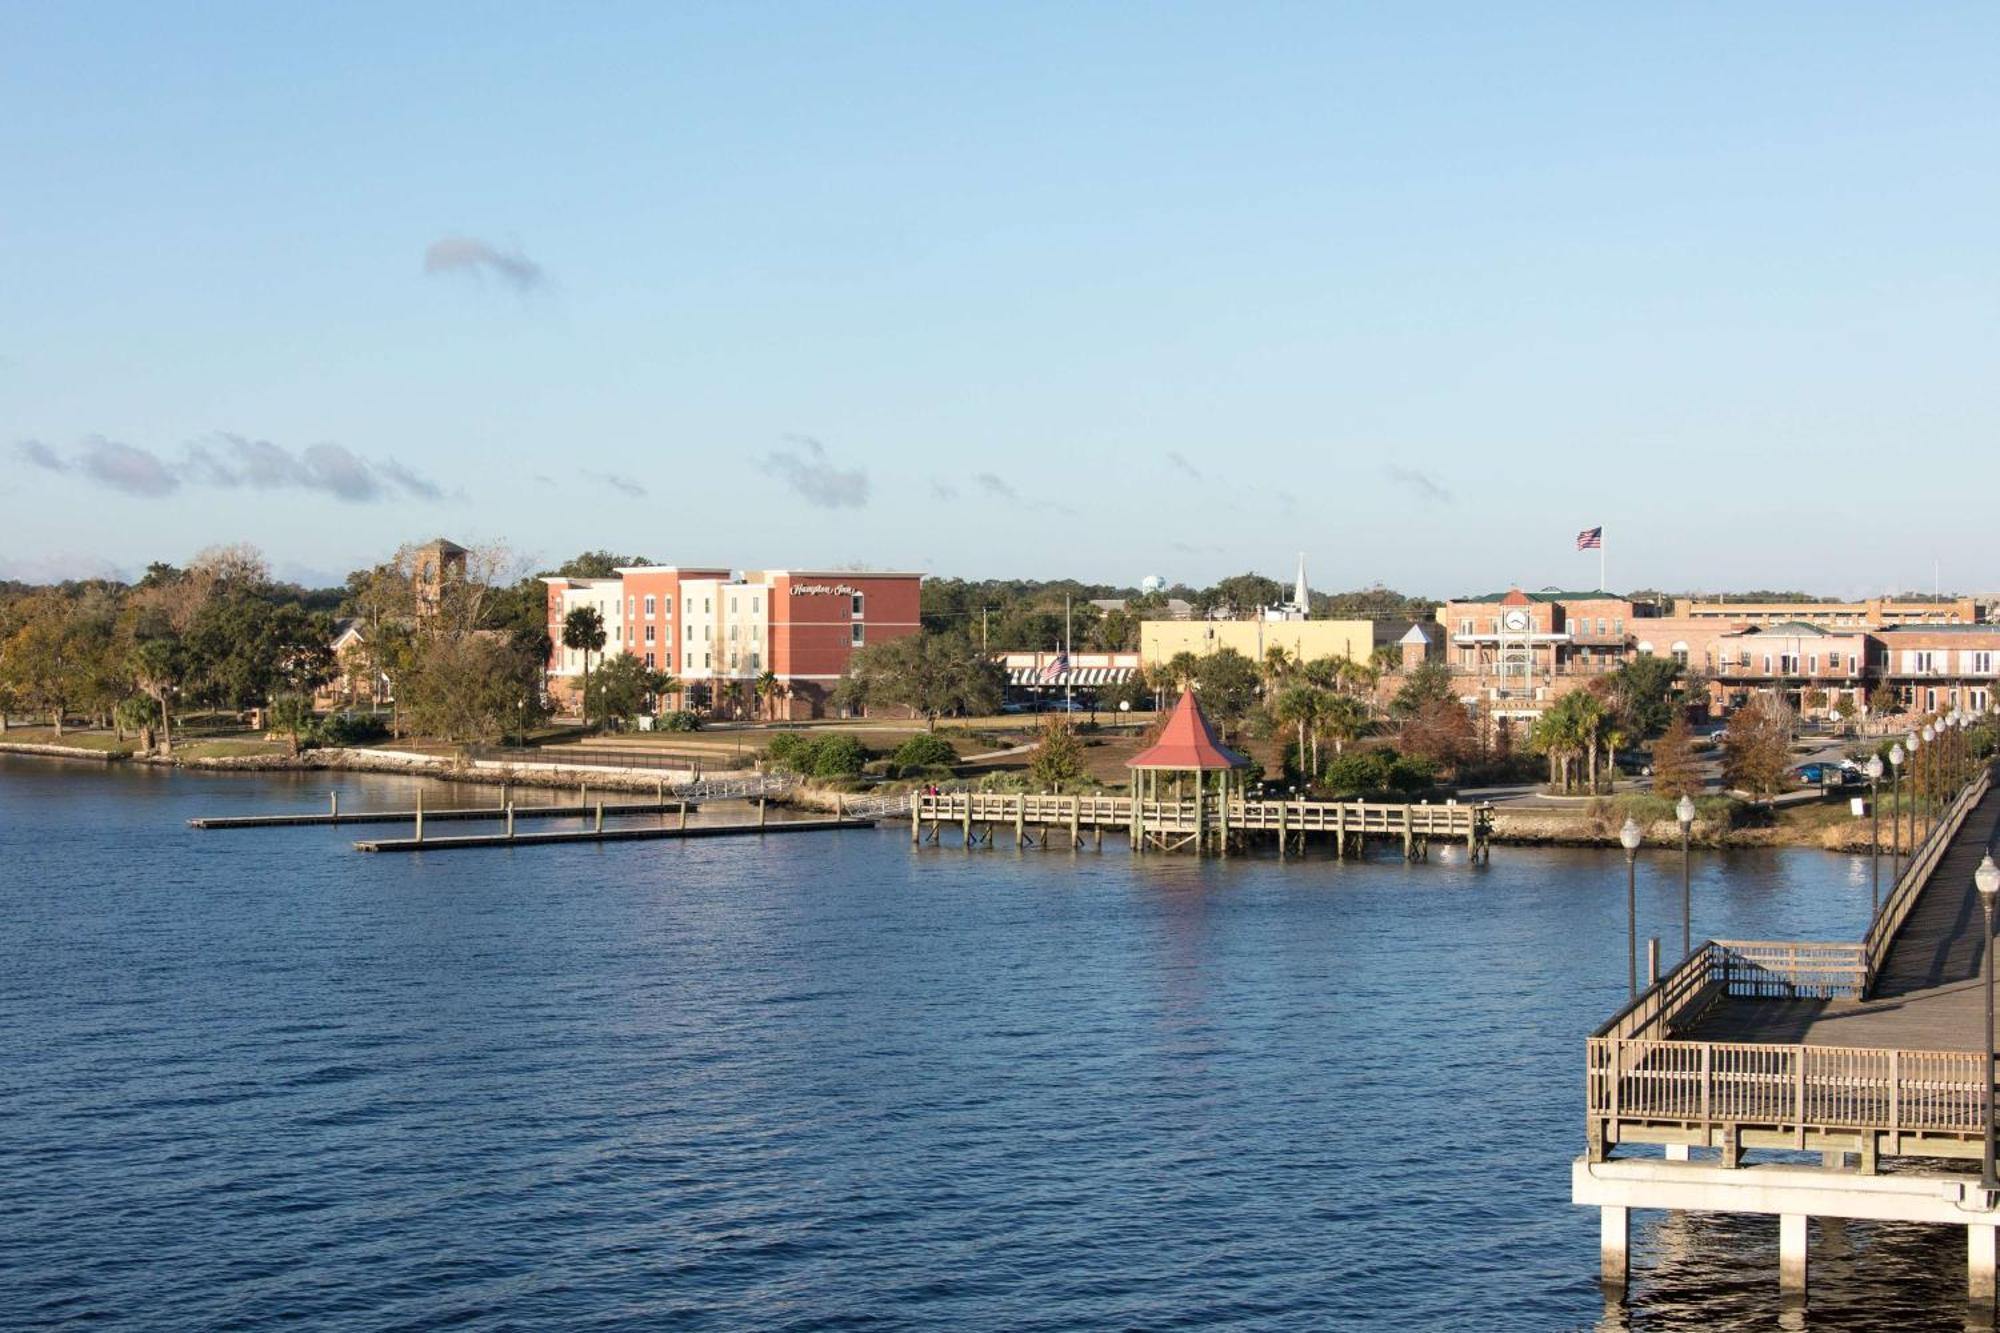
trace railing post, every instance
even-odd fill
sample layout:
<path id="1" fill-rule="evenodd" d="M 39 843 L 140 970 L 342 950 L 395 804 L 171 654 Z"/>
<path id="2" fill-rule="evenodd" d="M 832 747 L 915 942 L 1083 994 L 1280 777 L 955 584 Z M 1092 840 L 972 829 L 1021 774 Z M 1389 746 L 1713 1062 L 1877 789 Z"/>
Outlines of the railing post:
<path id="1" fill-rule="evenodd" d="M 1805 1148 L 1806 1130 L 1806 1078 L 1805 1065 L 1807 1046 L 1797 1045 L 1791 1048 L 1794 1067 L 1794 1092 L 1797 1146 L 1801 1150 Z"/>

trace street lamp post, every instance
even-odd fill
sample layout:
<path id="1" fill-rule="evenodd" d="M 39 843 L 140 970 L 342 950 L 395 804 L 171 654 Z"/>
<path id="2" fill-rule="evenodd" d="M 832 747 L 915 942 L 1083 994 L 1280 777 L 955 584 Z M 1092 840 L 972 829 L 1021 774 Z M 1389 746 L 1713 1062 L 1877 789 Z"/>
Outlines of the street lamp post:
<path id="1" fill-rule="evenodd" d="M 1620 831 L 1619 840 L 1625 850 L 1627 866 L 1628 932 L 1628 990 L 1630 997 L 1637 998 L 1636 891 L 1636 854 L 1642 840 L 1642 831 L 1634 819 L 1628 816 Z"/>
<path id="2" fill-rule="evenodd" d="M 1992 955 L 1995 901 L 2000 895 L 2000 868 L 1988 852 L 1973 875 L 1982 906 L 1986 933 L 1982 942 L 1985 1001 L 1985 1070 L 1982 1078 L 1984 1138 L 1981 1184 L 1991 1204 L 1993 1191 L 2000 1190 L 2000 1178 L 1996 1178 L 1996 1151 L 1992 1065 L 1994 1046 L 1994 967 Z"/>
<path id="3" fill-rule="evenodd" d="M 1927 811 L 1934 811 L 1942 757 L 1938 743 L 1939 728 L 1934 725 L 1926 724 L 1921 734 L 1923 745 L 1923 775 L 1917 783 L 1918 795 Z M 1916 846 L 1916 838 L 1913 826 L 1912 847 Z"/>
<path id="4" fill-rule="evenodd" d="M 1885 768 L 1880 754 L 1871 755 L 1865 768 L 1870 786 L 1871 840 L 1871 926 L 1879 912 L 1879 782 Z"/>
<path id="5" fill-rule="evenodd" d="M 1684 938 L 1683 959 L 1691 954 L 1691 874 L 1690 851 L 1692 825 L 1696 815 L 1696 807 L 1690 795 L 1683 793 L 1675 808 L 1681 835 L 1683 882 L 1683 932 Z"/>
<path id="6" fill-rule="evenodd" d="M 1906 739 L 1905 743 L 1912 767 L 1913 789 L 1909 812 L 1909 832 L 1905 848 L 1913 859 L 1917 843 L 1917 815 L 1922 803 L 1922 796 L 1925 740 L 1921 733 L 1913 731 Z"/>
<path id="7" fill-rule="evenodd" d="M 1889 757 L 1892 769 L 1892 884 L 1900 882 L 1901 866 L 1901 824 L 1902 816 L 1900 800 L 1900 772 L 1907 756 L 1900 742 L 1891 748 Z"/>

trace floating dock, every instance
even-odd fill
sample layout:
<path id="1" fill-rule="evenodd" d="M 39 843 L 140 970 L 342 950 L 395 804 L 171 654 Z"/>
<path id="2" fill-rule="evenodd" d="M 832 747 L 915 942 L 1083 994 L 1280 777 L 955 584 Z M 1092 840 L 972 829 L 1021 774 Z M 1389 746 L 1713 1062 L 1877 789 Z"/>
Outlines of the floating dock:
<path id="1" fill-rule="evenodd" d="M 404 823 L 443 821 L 499 821 L 508 818 L 509 806 L 467 807 L 436 809 L 381 810 L 192 818 L 187 821 L 190 827 L 207 830 Z M 699 808 L 699 802 L 670 800 L 658 801 L 554 805 L 517 805 L 510 808 L 514 819 L 593 819 L 600 813 L 607 817 L 677 814 L 683 808 Z"/>
<path id="2" fill-rule="evenodd" d="M 464 835 L 439 838 L 405 838 L 355 841 L 354 848 L 364 852 L 411 852 L 589 843 L 606 843 L 812 832 L 875 827 L 872 819 L 834 818 L 830 819 L 723 825 L 594 829 L 522 834 L 504 833 Z"/>

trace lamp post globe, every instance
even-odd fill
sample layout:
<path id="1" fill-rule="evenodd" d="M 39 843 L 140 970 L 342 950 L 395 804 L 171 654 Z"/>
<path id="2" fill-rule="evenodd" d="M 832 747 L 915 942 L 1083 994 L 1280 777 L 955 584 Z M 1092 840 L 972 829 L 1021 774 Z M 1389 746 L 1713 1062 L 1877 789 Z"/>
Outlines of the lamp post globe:
<path id="1" fill-rule="evenodd" d="M 1902 844 L 1901 838 L 1902 814 L 1900 800 L 1900 770 L 1908 758 L 1902 745 L 1898 743 L 1891 748 L 1889 758 L 1892 769 L 1892 882 L 1900 878 Z"/>
<path id="2" fill-rule="evenodd" d="M 1974 873 L 1974 881 L 1982 907 L 1986 934 L 1982 942 L 1985 1001 L 1985 1049 L 1988 1060 L 1988 1076 L 1981 1080 L 1984 1093 L 1984 1139 L 1982 1161 L 1982 1186 L 1991 1202 L 1992 1191 L 2000 1190 L 2000 1178 L 1996 1178 L 1996 1149 L 1992 1079 L 1990 1065 L 1994 1044 L 1994 1004 L 1993 925 L 1996 898 L 2000 898 L 2000 867 L 1988 852 Z"/>
<path id="3" fill-rule="evenodd" d="M 1636 854 L 1644 836 L 1635 819 L 1628 816 L 1619 833 L 1619 841 L 1625 851 L 1627 870 L 1628 944 L 1628 995 L 1634 999 L 1637 995 L 1636 894 Z"/>

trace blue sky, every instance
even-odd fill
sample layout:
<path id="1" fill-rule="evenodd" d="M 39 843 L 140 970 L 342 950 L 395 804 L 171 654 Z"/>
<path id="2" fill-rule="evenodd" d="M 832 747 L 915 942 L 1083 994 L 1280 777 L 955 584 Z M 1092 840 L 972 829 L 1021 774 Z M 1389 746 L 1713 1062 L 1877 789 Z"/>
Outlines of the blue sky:
<path id="1" fill-rule="evenodd" d="M 1614 586 L 1801 586 L 1836 594 L 1914 586 L 2000 589 L 1992 536 L 2000 289 L 1999 11 L 1990 6 L 713 5 L 702 7 L 7 5 L 0 17 L 0 574 L 139 567 L 216 541 L 251 540 L 289 572 L 338 574 L 410 539 L 500 540 L 547 560 L 599 545 L 673 562 L 917 567 L 948 574 L 1204 581 L 1249 567 L 1283 575 L 1303 548 L 1317 587 L 1387 583 L 1433 594 L 1595 580 L 1576 530 L 1604 523 Z"/>

